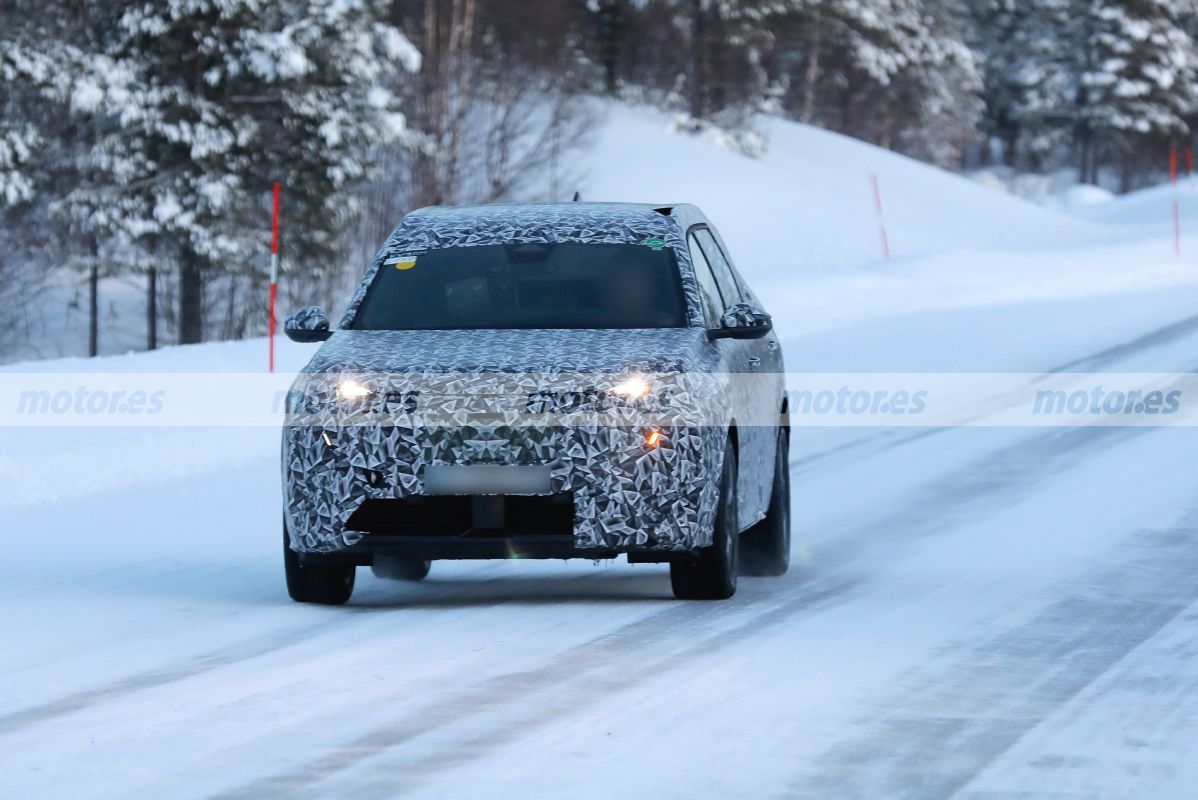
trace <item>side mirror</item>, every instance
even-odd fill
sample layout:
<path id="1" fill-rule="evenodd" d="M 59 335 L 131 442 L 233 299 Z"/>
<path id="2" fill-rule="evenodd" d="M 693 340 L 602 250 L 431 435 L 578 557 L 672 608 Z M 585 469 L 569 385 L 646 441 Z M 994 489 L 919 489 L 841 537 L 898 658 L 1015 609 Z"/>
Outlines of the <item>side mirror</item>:
<path id="1" fill-rule="evenodd" d="M 326 341 L 331 335 L 329 319 L 323 309 L 315 306 L 300 309 L 285 320 L 284 331 L 288 338 L 298 343 L 308 343 Z"/>
<path id="2" fill-rule="evenodd" d="M 727 309 L 720 319 L 720 328 L 708 329 L 708 338 L 712 340 L 724 338 L 737 339 L 755 339 L 763 337 L 772 331 L 772 319 L 766 312 L 749 304 L 743 303 L 738 303 Z"/>

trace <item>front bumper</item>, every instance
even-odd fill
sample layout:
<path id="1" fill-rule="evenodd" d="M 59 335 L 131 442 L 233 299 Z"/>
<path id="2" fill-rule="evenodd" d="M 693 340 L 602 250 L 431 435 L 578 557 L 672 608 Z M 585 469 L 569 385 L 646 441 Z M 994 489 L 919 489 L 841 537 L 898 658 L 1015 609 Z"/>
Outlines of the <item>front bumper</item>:
<path id="1" fill-rule="evenodd" d="M 430 429 L 394 426 L 320 428 L 308 424 L 284 428 L 283 445 L 285 515 L 293 549 L 301 553 L 340 554 L 364 564 L 374 551 L 419 558 L 531 558 L 608 557 L 621 553 L 669 553 L 709 546 L 716 502 L 716 480 L 721 468 L 723 433 L 706 427 L 681 425 L 665 426 L 659 445 L 647 449 L 643 431 L 631 427 L 595 426 L 550 428 L 461 426 Z M 569 497 L 573 510 L 562 530 L 537 530 L 533 537 L 523 530 L 492 527 L 485 531 L 430 524 L 427 532 L 410 526 L 396 533 L 383 525 L 362 525 L 356 512 L 368 502 L 424 497 L 423 472 L 429 464 L 543 464 L 550 467 L 552 495 Z"/>
<path id="2" fill-rule="evenodd" d="M 482 540 L 439 536 L 395 536 L 372 534 L 363 538 L 355 545 L 342 548 L 331 553 L 301 553 L 301 559 L 314 559 L 327 564 L 330 560 L 362 566 L 371 566 L 379 556 L 419 560 L 447 560 L 570 559 L 574 558 L 609 559 L 628 551 L 613 549 L 578 549 L 571 535 L 534 537 L 508 536 Z M 652 556 L 654 551 L 647 551 L 653 561 L 667 560 L 671 551 L 664 551 L 661 557 Z"/>

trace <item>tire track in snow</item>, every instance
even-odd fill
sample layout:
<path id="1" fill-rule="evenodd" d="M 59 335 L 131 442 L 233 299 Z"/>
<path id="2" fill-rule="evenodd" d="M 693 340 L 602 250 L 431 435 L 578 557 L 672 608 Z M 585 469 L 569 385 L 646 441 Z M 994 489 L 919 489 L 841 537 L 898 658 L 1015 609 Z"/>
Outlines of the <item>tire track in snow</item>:
<path id="1" fill-rule="evenodd" d="M 711 633 L 683 652 L 706 657 L 715 650 L 739 642 L 815 607 L 821 610 L 852 597 L 851 591 L 868 583 L 867 564 L 885 562 L 887 554 L 954 527 L 958 517 L 1008 508 L 1019 489 L 1027 490 L 1089 456 L 1152 430 L 1147 428 L 1080 428 L 1043 431 L 983 457 L 944 478 L 922 487 L 899 509 L 888 509 L 847 529 L 845 538 L 821 554 L 819 579 L 790 593 L 754 594 L 748 603 L 681 605 L 633 622 L 611 634 L 583 644 L 532 670 L 498 676 L 437 702 L 400 721 L 371 730 L 294 771 L 278 773 L 218 795 L 223 798 L 245 798 L 273 794 L 303 794 L 314 790 L 318 784 L 430 733 L 476 717 L 527 704 L 532 696 L 555 695 L 563 690 L 562 675 L 586 677 L 569 683 L 567 695 L 538 709 L 528 728 L 544 727 L 566 715 L 687 662 L 676 653 L 668 653 L 648 669 L 638 645 L 668 643 L 683 635 L 690 643 L 697 624 L 715 626 Z M 522 727 L 504 722 L 483 734 L 471 733 L 431 758 L 427 756 L 405 767 L 410 784 L 484 756 L 520 735 Z M 393 774 L 378 788 L 381 795 L 396 796 L 400 789 Z M 903 529 L 903 538 L 877 536 L 878 530 Z M 795 581 L 762 584 L 793 588 Z M 936 516 L 925 513 L 931 506 L 938 509 Z"/>
<path id="2" fill-rule="evenodd" d="M 324 794 L 316 786 L 370 759 L 383 756 L 424 735 L 511 708 L 531 707 L 535 711 L 517 726 L 502 720 L 492 729 L 481 732 L 474 728 L 464 736 L 474 746 L 445 748 L 436 759 L 423 759 L 405 772 L 410 785 L 404 788 L 392 777 L 375 787 L 381 796 L 395 797 L 437 772 L 486 755 L 488 751 L 527 730 L 544 727 L 582 707 L 595 704 L 687 664 L 692 657 L 708 657 L 802 611 L 815 612 L 833 605 L 857 584 L 851 579 L 826 579 L 802 589 L 800 594 L 782 599 L 770 594 L 756 594 L 747 602 L 724 604 L 694 602 L 679 604 L 574 647 L 532 669 L 495 676 L 436 701 L 393 723 L 376 727 L 294 770 L 271 775 L 214 796 L 220 798 L 255 798 L 281 795 Z M 647 662 L 641 653 L 634 667 L 619 658 L 649 641 L 659 651 L 658 655 Z M 547 695 L 553 699 L 541 705 L 529 704 L 532 699 Z M 365 787 L 354 784 L 353 795 L 361 798 Z M 731 625 L 723 624 L 731 618 L 739 621 Z"/>
<path id="3" fill-rule="evenodd" d="M 758 613 L 780 615 L 777 621 L 798 611 L 826 590 L 819 588 L 838 576 L 846 582 L 839 591 L 842 595 L 861 578 L 852 578 L 853 568 L 950 526 L 955 514 L 967 509 L 977 513 L 977 504 L 989 496 L 996 507 L 1007 503 L 1012 489 L 1037 477 L 1049 475 L 1079 459 L 1093 446 L 1111 446 L 1126 437 L 1140 434 L 1150 429 L 1098 428 L 1058 430 L 1048 443 L 1037 439 L 1017 443 L 966 467 L 944 481 L 934 482 L 915 494 L 900 510 L 888 510 L 847 530 L 844 539 L 822 553 L 820 566 L 825 578 L 777 605 L 763 604 Z M 345 615 L 333 612 L 325 622 L 221 648 L 171 667 L 147 671 L 94 689 L 77 693 L 0 717 L 0 735 L 136 694 L 175 683 L 248 660 L 269 655 L 299 643 L 310 641 L 313 636 L 344 629 Z M 681 606 L 674 605 L 627 625 L 624 640 L 629 645 L 703 618 L 725 619 L 728 611 L 717 606 L 688 604 Z M 897 540 L 876 536 L 876 531 L 894 527 L 896 518 L 914 517 L 913 521 L 899 523 L 909 535 Z M 611 634 L 606 634 L 578 647 L 604 649 L 603 643 Z M 942 513 L 930 518 L 924 512 L 934 498 Z M 378 619 L 374 614 L 349 606 L 358 619 Z M 552 680 L 561 674 L 556 667 L 547 666 L 543 672 Z M 616 671 L 621 677 L 636 672 L 635 668 L 620 665 Z M 1015 467 L 996 471 L 993 465 L 1013 462 Z M 585 576 L 573 576 L 562 581 L 574 582 Z M 412 737 L 398 737 L 396 747 Z M 476 758 L 484 754 L 475 747 Z M 413 729 L 413 736 L 426 731 Z"/>
<path id="4" fill-rule="evenodd" d="M 1114 549 L 1105 566 L 1072 583 L 1067 595 L 1022 624 L 978 644 L 971 645 L 901 680 L 890 700 L 878 705 L 877 721 L 866 723 L 860 737 L 829 750 L 811 773 L 796 780 L 779 796 L 859 798 L 887 797 L 949 798 L 959 793 L 992 762 L 1198 600 L 1198 553 L 1193 537 L 1198 528 L 1198 513 L 1192 512 L 1175 529 L 1142 533 Z"/>
<path id="5" fill-rule="evenodd" d="M 328 630 L 330 622 L 318 625 L 296 627 L 222 647 L 173 665 L 137 673 L 93 689 L 84 690 L 0 716 L 0 735 L 11 734 L 27 727 L 81 711 L 103 703 L 120 700 L 136 693 L 165 686 L 207 673 L 212 670 L 250 660 L 310 641 L 312 636 Z"/>
<path id="6" fill-rule="evenodd" d="M 93 689 L 73 693 L 64 697 L 0 716 L 0 735 L 126 697 L 138 692 L 170 685 L 217 669 L 274 653 L 298 643 L 310 641 L 312 636 L 338 629 L 345 623 L 339 616 L 321 624 L 296 628 L 217 649 L 175 665 L 147 671 Z M 1131 341 L 1058 367 L 1054 371 L 1063 371 L 1082 364 L 1096 365 L 1132 355 L 1144 349 L 1180 340 L 1198 328 L 1198 317 L 1191 317 Z M 967 506 L 986 495 L 1000 493 L 1004 498 L 1019 484 L 1018 480 L 995 480 L 993 472 L 986 481 L 953 480 L 935 485 L 926 499 L 933 495 L 941 507 Z M 876 548 L 877 542 L 862 543 L 857 540 L 868 536 L 895 514 L 888 514 L 855 527 L 847 547 L 824 553 L 825 566 L 833 567 L 863 560 Z M 809 468 L 822 459 L 841 451 L 853 451 L 862 445 L 893 435 L 884 433 L 791 461 L 792 466 L 799 470 Z M 886 443 L 883 449 L 891 449 L 925 437 L 943 433 L 943 429 L 928 429 Z M 656 617 L 674 613 L 675 606 L 631 625 L 651 624 Z M 921 494 L 903 508 L 918 514 Z M 917 527 L 924 536 L 946 525 L 942 524 Z M 945 492 L 956 494 L 956 500 L 945 504 Z M 1086 431 L 1087 435 L 1105 438 L 1101 431 Z M 798 607 L 811 598 L 803 597 L 795 599 Z M 1029 472 L 1023 467 L 1020 477 L 1029 478 Z M 1064 451 L 1072 451 L 1079 444 L 1075 442 Z M 853 453 L 859 459 L 872 453 Z M 1142 429 L 1101 429 L 1111 431 Z M 981 459 L 983 466 L 992 459 Z"/>
<path id="7" fill-rule="evenodd" d="M 273 654 L 291 647 L 308 643 L 316 636 L 345 630 L 347 625 L 369 621 L 379 622 L 380 617 L 360 616 L 371 610 L 369 606 L 351 605 L 339 610 L 321 609 L 327 618 L 319 624 L 295 627 L 220 647 L 171 665 L 130 675 L 95 688 L 79 691 L 48 701 L 0 715 L 0 736 L 20 731 L 28 727 L 53 720 L 106 703 L 118 701 L 138 693 L 171 685 L 223 668 Z M 500 579 L 489 579 L 473 584 L 466 592 L 467 596 L 480 594 Z M 593 575 L 562 577 L 561 582 L 591 579 Z M 498 599 L 493 605 L 517 602 L 516 598 Z M 454 600 L 463 600 L 461 594 L 457 593 Z"/>
<path id="8" fill-rule="evenodd" d="M 320 624 L 295 628 L 216 649 L 176 664 L 135 674 L 95 688 L 81 691 L 0 716 L 0 736 L 12 733 L 33 725 L 49 721 L 105 703 L 121 700 L 136 693 L 166 686 L 199 676 L 211 671 L 268 655 L 295 645 L 310 641 L 313 636 L 338 630 L 345 624 L 344 615 L 331 611 L 329 618 Z M 867 550 L 863 556 L 848 546 L 838 555 L 828 552 L 830 565 L 862 560 L 869 557 Z M 651 625 L 656 617 L 676 613 L 677 607 L 672 606 L 639 621 Z M 361 616 L 365 611 L 352 605 L 345 610 Z M 934 493 L 945 492 L 945 485 L 937 483 L 931 488 Z M 868 534 L 875 527 L 871 524 L 860 526 L 862 533 Z M 1002 487 L 993 481 L 985 487 L 992 491 Z M 568 580 L 572 582 L 589 576 L 572 576 Z M 1124 429 L 1102 429 L 1115 432 Z"/>
<path id="9" fill-rule="evenodd" d="M 1075 359 L 1046 371 L 1050 373 L 1072 372 L 1083 366 L 1085 371 L 1091 371 L 1156 347 L 1173 344 L 1193 334 L 1198 333 L 1198 315 L 1194 315 L 1170 324 L 1120 344 L 1109 347 L 1090 355 Z"/>
<path id="10" fill-rule="evenodd" d="M 1106 439 L 1110 445 L 1129 434 L 1136 435 L 1149 429 L 1098 428 L 1065 430 L 1059 435 L 1067 440 L 1062 446 L 1047 446 L 1038 440 L 1019 443 L 960 471 L 953 479 L 928 486 L 926 500 L 918 495 L 904 507 L 918 515 L 921 521 L 906 528 L 915 535 L 894 542 L 869 537 L 874 531 L 888 527 L 885 520 L 895 515 L 886 513 L 883 519 L 860 524 L 846 538 L 845 545 L 823 553 L 823 566 L 829 568 L 830 577 L 878 556 L 880 546 L 893 551 L 949 525 L 947 519 L 956 506 L 967 506 L 987 495 L 1000 495 L 999 502 L 1008 495 L 1003 491 L 1032 475 L 1026 465 L 1038 462 L 1041 473 L 1051 473 L 1080 458 L 1079 451 Z M 58 699 L 0 716 L 0 736 L 145 691 L 160 688 L 252 659 L 267 656 L 297 644 L 309 642 L 313 636 L 341 629 L 346 621 L 339 615 L 333 615 L 321 624 L 295 628 L 266 637 L 222 647 L 176 665 L 139 673 L 94 689 L 77 692 Z M 685 620 L 693 606 L 672 606 L 628 625 L 631 630 L 648 625 L 651 629 L 670 628 Z M 942 513 L 939 519 L 926 519 L 919 513 L 934 497 Z M 1013 461 L 1019 466 L 1004 477 L 997 474 L 991 465 Z M 781 606 L 794 609 L 783 616 L 801 609 L 811 599 L 804 594 Z M 585 648 L 612 635 L 607 634 L 579 647 Z M 571 576 L 570 582 L 589 576 Z M 1030 455 L 1020 453 L 1030 447 Z M 361 615 L 364 611 L 348 607 Z"/>
<path id="11" fill-rule="evenodd" d="M 1138 337 L 1069 361 L 1046 370 L 1047 375 L 1075 371 L 1082 366 L 1091 371 L 1143 353 L 1157 347 L 1173 344 L 1198 333 L 1198 315 L 1194 315 L 1154 330 Z M 806 471 L 822 465 L 829 460 L 835 462 L 839 457 L 857 455 L 861 457 L 894 449 L 915 441 L 956 429 L 954 428 L 927 428 L 913 431 L 905 430 L 888 430 L 860 437 L 826 449 L 791 458 L 790 463 L 792 470 Z M 801 431 L 802 425 L 793 426 Z M 881 445 L 871 449 L 870 445 Z"/>
<path id="12" fill-rule="evenodd" d="M 822 580 L 847 580 L 846 588 L 820 606 L 820 610 L 852 598 L 847 591 L 865 586 L 869 578 L 864 566 L 886 560 L 886 555 L 952 527 L 965 510 L 971 515 L 1008 508 L 1015 488 L 1028 489 L 1098 451 L 1108 449 L 1152 430 L 1143 428 L 1085 428 L 1057 431 L 1045 441 L 1041 430 L 1035 438 L 1017 443 L 983 458 L 916 494 L 896 515 L 913 519 L 893 522 L 894 512 L 882 515 L 886 520 L 861 523 L 848 532 L 845 545 L 828 550 L 820 564 Z M 407 765 L 400 771 L 411 783 L 417 776 L 430 777 L 434 772 L 454 768 L 483 757 L 520 736 L 523 731 L 544 726 L 602 698 L 594 696 L 584 688 L 581 694 L 571 693 L 529 720 L 530 725 L 505 723 L 481 735 L 472 736 L 457 746 L 445 748 L 435 758 L 424 757 Z M 751 608 L 760 607 L 759 616 L 737 625 L 728 643 L 739 642 L 785 621 L 806 608 L 801 595 L 770 603 L 757 596 Z M 377 784 L 377 796 L 395 796 L 402 792 L 392 774 Z M 620 678 L 641 667 L 619 666 L 610 682 L 612 696 L 625 686 Z M 909 534 L 898 540 L 877 536 L 877 531 L 895 527 Z M 665 670 L 684 662 L 684 657 L 668 656 L 659 668 Z M 714 648 L 701 642 L 690 655 L 708 657 Z M 935 499 L 941 514 L 928 518 L 926 510 Z"/>

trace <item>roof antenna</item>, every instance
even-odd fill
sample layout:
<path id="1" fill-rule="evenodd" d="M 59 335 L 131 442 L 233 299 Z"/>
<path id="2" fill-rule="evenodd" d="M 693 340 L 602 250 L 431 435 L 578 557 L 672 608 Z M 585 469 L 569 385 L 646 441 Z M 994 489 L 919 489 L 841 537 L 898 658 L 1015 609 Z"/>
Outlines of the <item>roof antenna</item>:
<path id="1" fill-rule="evenodd" d="M 573 196 L 573 202 L 580 202 L 582 198 L 580 192 L 576 191 Z"/>

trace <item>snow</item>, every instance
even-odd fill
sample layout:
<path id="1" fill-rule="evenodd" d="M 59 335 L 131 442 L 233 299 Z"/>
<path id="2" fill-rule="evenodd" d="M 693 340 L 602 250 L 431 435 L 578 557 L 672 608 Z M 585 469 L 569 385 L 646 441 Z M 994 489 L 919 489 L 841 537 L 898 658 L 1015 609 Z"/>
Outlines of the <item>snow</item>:
<path id="1" fill-rule="evenodd" d="M 1108 190 L 1092 185 L 1081 184 L 1066 189 L 1060 197 L 1060 201 L 1067 209 L 1078 209 L 1108 203 L 1115 199 L 1116 195 Z"/>
<path id="2" fill-rule="evenodd" d="M 1170 228 L 1129 233 L 1108 223 L 1137 215 L 1132 205 L 1095 206 L 1096 217 L 1044 207 L 843 136 L 780 119 L 764 118 L 758 122 L 769 142 L 769 153 L 757 160 L 685 135 L 671 137 L 668 151 L 645 143 L 662 139 L 671 122 L 647 108 L 603 106 L 600 116 L 609 120 L 594 146 L 596 168 L 581 191 L 585 199 L 696 203 L 717 223 L 739 266 L 750 273 L 769 310 L 791 331 L 828 328 L 854 320 L 874 320 L 894 314 L 1062 300 L 1083 295 L 1159 291 L 1194 286 L 1194 259 L 1173 256 Z M 870 178 L 878 175 L 891 261 L 883 261 Z M 1198 235 L 1186 249 L 1198 248 Z"/>
<path id="3" fill-rule="evenodd" d="M 1101 204 L 1089 209 L 1078 210 L 1088 219 L 1105 224 L 1134 227 L 1145 235 L 1155 231 L 1158 235 L 1171 236 L 1173 228 L 1173 206 L 1175 199 L 1179 205 L 1184 233 L 1188 234 L 1198 222 L 1198 178 L 1189 176 L 1181 178 L 1177 187 L 1168 184 L 1142 190 L 1125 195 L 1110 204 Z"/>
<path id="4" fill-rule="evenodd" d="M 1042 206 L 1070 212 L 1089 206 L 1105 203 L 1115 199 L 1117 194 L 1103 187 L 1079 183 L 1076 169 L 1067 168 L 1048 173 L 1035 173 L 1019 172 L 1008 167 L 1003 166 L 980 169 L 967 173 L 971 179 L 990 188 L 1011 193 Z"/>
<path id="5" fill-rule="evenodd" d="M 870 177 L 878 175 L 891 250 L 898 258 L 986 246 L 1001 251 L 1015 251 L 1100 235 L 1102 230 L 1064 214 L 1050 213 L 1018 198 L 996 197 L 994 192 L 963 179 L 843 136 L 776 118 L 763 118 L 758 122 L 770 146 L 765 158 L 751 159 L 698 140 L 676 137 L 667 162 L 661 148 L 645 145 L 663 136 L 663 116 L 647 109 L 610 106 L 601 111 L 610 123 L 601 131 L 593 163 L 605 165 L 582 187 L 585 200 L 623 199 L 638 202 L 695 202 L 717 222 L 726 239 L 736 242 L 734 256 L 775 273 L 864 265 L 879 262 L 881 255 Z M 781 248 L 774 245 L 782 231 L 786 231 Z"/>
<path id="6" fill-rule="evenodd" d="M 456 797 L 935 796 L 1187 796 L 1195 781 L 1198 631 L 1194 434 L 1193 428 L 835 429 L 808 427 L 798 419 L 792 461 L 795 565 L 783 579 L 745 579 L 730 603 L 675 603 L 663 566 L 544 562 L 438 563 L 424 584 L 383 583 L 364 571 L 348 608 L 300 607 L 285 598 L 280 561 L 278 435 L 273 429 L 6 429 L 0 453 L 0 519 L 4 520 L 0 670 L 0 765 L 12 795 Z M 792 371 L 1192 371 L 1198 338 L 1198 237 L 1186 235 L 1181 259 L 1173 255 L 1167 187 L 1066 212 L 1043 207 L 829 133 L 762 119 L 770 148 L 759 160 L 670 130 L 667 115 L 610 104 L 589 159 L 585 198 L 697 203 L 709 213 L 777 321 Z M 8 364 L 4 373 L 261 372 L 266 344 L 259 339 L 106 357 Z M 869 175 L 878 174 L 895 258 L 881 259 Z M 280 369 L 296 370 L 315 348 L 280 341 Z"/>
<path id="7" fill-rule="evenodd" d="M 29 199 L 33 193 L 33 184 L 19 169 L 23 162 L 28 160 L 31 153 L 39 144 L 39 137 L 33 128 L 9 129 L 0 128 L 0 208 L 12 206 Z"/>

